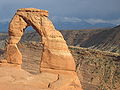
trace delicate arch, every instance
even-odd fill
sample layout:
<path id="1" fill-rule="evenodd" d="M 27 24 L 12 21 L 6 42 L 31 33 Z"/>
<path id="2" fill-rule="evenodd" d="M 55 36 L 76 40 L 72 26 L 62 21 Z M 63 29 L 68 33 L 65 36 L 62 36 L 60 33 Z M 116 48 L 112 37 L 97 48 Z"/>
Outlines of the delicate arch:
<path id="1" fill-rule="evenodd" d="M 41 35 L 42 39 L 42 44 L 44 45 L 43 49 L 44 47 L 40 69 L 42 71 L 44 71 L 52 69 L 57 70 L 62 70 L 75 71 L 75 65 L 74 60 L 69 50 L 68 51 L 68 46 L 67 46 L 65 41 L 62 35 L 59 31 L 55 30 L 54 26 L 50 20 L 48 18 L 48 11 L 36 9 L 31 8 L 28 8 L 24 9 L 20 9 L 18 10 L 13 18 L 10 23 L 9 28 L 9 43 L 7 47 L 7 61 L 12 64 L 16 64 L 21 65 L 22 63 L 22 56 L 16 44 L 19 42 L 23 34 L 26 27 L 31 26 Z"/>

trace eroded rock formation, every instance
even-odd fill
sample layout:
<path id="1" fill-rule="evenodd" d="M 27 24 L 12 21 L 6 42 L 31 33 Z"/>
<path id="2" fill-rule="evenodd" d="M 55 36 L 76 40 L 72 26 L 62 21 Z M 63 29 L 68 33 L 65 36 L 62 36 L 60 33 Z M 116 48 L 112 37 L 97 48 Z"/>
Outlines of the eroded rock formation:
<path id="1" fill-rule="evenodd" d="M 40 65 L 40 71 L 43 73 L 51 73 L 58 77 L 57 78 L 54 82 L 53 80 L 53 82 L 49 80 L 44 80 L 48 83 L 46 88 L 50 88 L 53 90 L 82 90 L 81 87 L 81 86 L 76 73 L 75 70 L 75 63 L 73 58 L 64 39 L 61 33 L 55 29 L 54 25 L 52 23 L 48 18 L 48 11 L 38 9 L 30 8 L 28 8 L 18 9 L 10 23 L 9 28 L 9 41 L 7 47 L 7 61 L 9 64 L 16 65 L 21 65 L 22 63 L 22 56 L 17 46 L 17 44 L 20 40 L 25 30 L 28 26 L 32 26 L 39 34 L 42 38 L 43 50 L 42 57 Z M 48 75 L 47 78 L 52 77 Z M 27 81 L 27 84 L 29 84 L 29 81 Z M 35 82 L 36 84 L 36 81 Z"/>
<path id="2" fill-rule="evenodd" d="M 9 30 L 9 44 L 7 48 L 8 53 L 8 57 L 7 59 L 9 63 L 18 64 L 22 64 L 22 56 L 19 51 L 16 45 L 20 40 L 23 34 L 25 29 L 29 26 L 31 26 L 41 35 L 42 39 L 42 43 L 44 47 L 44 48 L 41 65 L 41 70 L 44 69 L 49 69 L 64 70 L 75 71 L 75 65 L 74 60 L 69 50 L 63 37 L 59 31 L 55 30 L 55 29 L 52 23 L 48 18 L 48 11 L 36 9 L 19 9 L 15 15 L 10 23 Z"/>

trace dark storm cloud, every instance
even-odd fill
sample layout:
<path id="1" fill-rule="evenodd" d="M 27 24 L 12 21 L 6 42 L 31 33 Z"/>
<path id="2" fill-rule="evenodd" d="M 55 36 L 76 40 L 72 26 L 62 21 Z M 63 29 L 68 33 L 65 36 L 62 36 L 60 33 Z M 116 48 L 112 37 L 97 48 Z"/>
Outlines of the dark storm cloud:
<path id="1" fill-rule="evenodd" d="M 36 8 L 49 10 L 51 18 L 52 16 L 63 17 L 71 17 L 76 19 L 76 17 L 80 19 L 94 18 L 95 19 L 99 18 L 108 20 L 111 19 L 116 19 L 120 18 L 120 0 L 18 0 L 2 0 L 0 3 L 0 20 L 6 20 L 12 17 L 14 12 L 19 8 L 29 8 L 31 7 Z"/>

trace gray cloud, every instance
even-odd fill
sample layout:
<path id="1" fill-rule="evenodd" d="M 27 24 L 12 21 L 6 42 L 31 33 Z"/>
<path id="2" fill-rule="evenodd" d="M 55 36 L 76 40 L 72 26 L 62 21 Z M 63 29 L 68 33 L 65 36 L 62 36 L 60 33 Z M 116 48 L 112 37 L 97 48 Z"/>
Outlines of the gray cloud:
<path id="1" fill-rule="evenodd" d="M 18 0 L 2 0 L 0 3 L 0 20 L 8 19 L 12 17 L 15 12 L 18 8 L 28 8 L 32 7 L 41 9 L 45 9 L 49 11 L 50 13 L 50 17 L 55 16 L 60 17 L 72 17 L 71 21 L 72 20 L 76 18 L 88 19 L 92 18 L 96 19 L 100 18 L 98 19 L 110 20 L 114 20 L 120 18 L 120 4 L 119 6 L 120 0 Z M 69 19 L 66 20 L 70 20 L 70 18 Z"/>
<path id="2" fill-rule="evenodd" d="M 102 23 L 109 23 L 115 25 L 119 25 L 120 23 L 120 18 L 111 20 L 98 19 L 95 19 L 92 18 L 88 19 L 83 20 L 89 23 L 95 25 L 93 24 Z"/>
<path id="3" fill-rule="evenodd" d="M 51 17 L 51 20 L 55 22 L 74 22 L 72 23 L 77 22 L 81 22 L 82 20 L 82 19 L 75 17 L 62 17 L 55 16 Z"/>
<path id="4" fill-rule="evenodd" d="M 88 18 L 86 19 L 73 17 L 61 17 L 55 16 L 51 18 L 54 22 L 69 22 L 76 23 L 80 22 L 78 23 L 82 22 L 86 22 L 93 25 L 100 23 L 107 23 L 115 25 L 119 25 L 120 23 L 120 18 L 116 19 L 109 20 L 97 18 Z"/>

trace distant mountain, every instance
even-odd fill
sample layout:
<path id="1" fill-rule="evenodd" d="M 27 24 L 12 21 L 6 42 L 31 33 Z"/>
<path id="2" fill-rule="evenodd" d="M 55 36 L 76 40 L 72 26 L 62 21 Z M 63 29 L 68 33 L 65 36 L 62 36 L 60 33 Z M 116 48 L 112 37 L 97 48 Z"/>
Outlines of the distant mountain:
<path id="1" fill-rule="evenodd" d="M 115 25 L 108 23 L 103 23 L 91 24 L 87 22 L 84 21 L 80 22 L 62 22 L 58 21 L 60 22 L 54 22 L 54 24 L 56 28 L 56 29 L 61 30 L 75 30 L 86 29 L 90 29 L 103 28 L 108 28 L 116 26 Z"/>
<path id="2" fill-rule="evenodd" d="M 58 21 L 60 22 L 54 22 L 53 20 L 54 26 L 55 24 L 56 29 L 61 30 L 76 30 L 85 29 L 89 29 L 102 28 L 112 27 L 116 25 L 114 25 L 109 23 L 103 23 L 91 24 L 84 21 L 80 22 L 64 22 Z M 9 22 L 0 22 L 0 32 L 7 32 L 8 30 L 8 28 Z M 32 30 L 32 28 L 29 28 L 27 29 Z"/>

